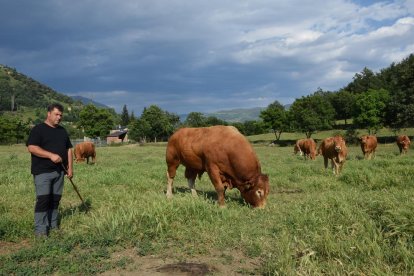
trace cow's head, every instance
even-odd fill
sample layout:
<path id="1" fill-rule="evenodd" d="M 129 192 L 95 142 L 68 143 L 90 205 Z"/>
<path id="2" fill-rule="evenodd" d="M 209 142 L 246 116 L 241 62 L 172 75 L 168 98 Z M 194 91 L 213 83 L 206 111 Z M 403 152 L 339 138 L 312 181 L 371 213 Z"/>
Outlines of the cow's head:
<path id="1" fill-rule="evenodd" d="M 317 151 L 313 149 L 312 148 L 309 155 L 311 159 L 311 160 L 315 160 L 317 155 L 319 155 L 315 152 Z"/>
<path id="2" fill-rule="evenodd" d="M 366 135 L 364 135 L 360 137 L 359 140 L 361 144 L 366 144 L 368 139 L 368 136 Z"/>
<path id="3" fill-rule="evenodd" d="M 297 144 L 295 144 L 294 147 L 294 154 L 297 154 L 299 150 L 299 148 Z"/>
<path id="4" fill-rule="evenodd" d="M 403 140 L 402 138 L 401 144 L 403 145 L 403 148 L 407 150 L 410 146 L 411 141 L 410 140 L 408 137 L 409 136 L 403 136 Z"/>
<path id="5" fill-rule="evenodd" d="M 266 204 L 266 200 L 269 193 L 269 179 L 267 175 L 261 174 L 254 180 L 254 183 L 248 183 L 246 189 L 241 190 L 241 194 L 244 200 L 248 203 L 254 207 L 263 208 Z"/>
<path id="6" fill-rule="evenodd" d="M 333 139 L 335 151 L 339 153 L 340 151 L 341 153 L 342 147 L 345 141 L 344 140 L 341 136 L 335 136 Z"/>

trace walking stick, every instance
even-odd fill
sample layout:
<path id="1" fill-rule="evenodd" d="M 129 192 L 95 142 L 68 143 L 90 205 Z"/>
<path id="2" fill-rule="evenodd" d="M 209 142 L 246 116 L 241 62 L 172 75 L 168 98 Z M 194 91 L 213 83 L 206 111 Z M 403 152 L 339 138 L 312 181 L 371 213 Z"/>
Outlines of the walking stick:
<path id="1" fill-rule="evenodd" d="M 73 182 L 71 178 L 68 178 L 77 194 L 79 197 L 81 201 L 83 206 L 84 206 L 85 210 L 88 210 L 88 206 L 87 206 L 79 192 L 77 187 Z M 68 172 L 62 162 L 61 165 L 64 170 L 67 175 L 68 173 Z"/>

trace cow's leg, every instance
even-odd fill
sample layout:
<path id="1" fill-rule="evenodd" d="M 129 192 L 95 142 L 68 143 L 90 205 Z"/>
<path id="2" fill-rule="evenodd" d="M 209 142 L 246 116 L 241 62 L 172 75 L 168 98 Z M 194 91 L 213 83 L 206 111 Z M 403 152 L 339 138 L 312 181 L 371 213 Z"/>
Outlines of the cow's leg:
<path id="1" fill-rule="evenodd" d="M 337 169 L 337 165 L 334 159 L 335 158 L 331 159 L 331 167 L 334 175 L 335 174 L 336 174 Z"/>
<path id="2" fill-rule="evenodd" d="M 326 157 L 324 157 L 324 165 L 325 171 L 327 169 L 328 165 L 328 158 Z"/>
<path id="3" fill-rule="evenodd" d="M 173 181 L 176 174 L 176 171 L 179 164 L 170 164 L 172 165 L 168 165 L 167 174 L 167 190 L 166 194 L 167 198 L 172 198 L 173 194 L 172 192 L 173 188 Z"/>
<path id="4" fill-rule="evenodd" d="M 197 175 L 197 171 L 193 170 L 189 168 L 186 168 L 185 173 L 185 177 L 187 178 L 188 184 L 189 187 L 194 197 L 198 196 L 195 187 L 195 182 Z"/>
<path id="5" fill-rule="evenodd" d="M 342 162 L 337 160 L 334 157 L 332 160 L 334 168 L 334 174 L 339 175 L 339 173 L 341 169 Z"/>
<path id="6" fill-rule="evenodd" d="M 218 204 L 221 208 L 225 207 L 225 191 L 226 189 L 221 180 L 220 172 L 217 166 L 209 166 L 207 170 L 209 176 L 214 186 L 217 193 L 218 199 Z"/>
<path id="7" fill-rule="evenodd" d="M 167 146 L 166 154 L 167 172 L 167 190 L 166 194 L 167 198 L 171 198 L 173 195 L 173 182 L 174 178 L 176 175 L 176 171 L 179 165 L 180 165 L 180 161 L 176 151 L 173 147 Z"/>

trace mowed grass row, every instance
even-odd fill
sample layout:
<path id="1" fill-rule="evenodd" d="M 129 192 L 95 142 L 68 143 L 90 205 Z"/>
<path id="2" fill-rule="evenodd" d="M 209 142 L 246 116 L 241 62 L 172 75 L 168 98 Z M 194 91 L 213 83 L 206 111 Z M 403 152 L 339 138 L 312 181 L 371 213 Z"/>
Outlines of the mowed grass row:
<path id="1" fill-rule="evenodd" d="M 396 144 L 380 144 L 374 160 L 363 160 L 360 147 L 352 146 L 342 174 L 338 177 L 323 169 L 323 158 L 319 156 L 315 161 L 304 161 L 302 157 L 293 155 L 293 147 L 269 147 L 261 145 L 254 146 L 262 165 L 262 171 L 270 176 L 271 189 L 266 209 L 253 209 L 243 203 L 238 190 L 234 189 L 226 193 L 226 209 L 218 208 L 214 188 L 206 174 L 195 183 L 200 197 L 192 198 L 184 176 L 184 168 L 180 166 L 175 182 L 174 198 L 168 201 L 165 196 L 166 184 L 165 144 L 97 148 L 97 165 L 75 164 L 74 182 L 91 207 L 88 213 L 83 212 L 77 195 L 67 179 L 61 206 L 62 219 L 60 232 L 54 233 L 45 242 L 33 239 L 33 208 L 35 200 L 33 182 L 30 172 L 30 157 L 25 146 L 0 146 L 0 275 L 17 274 L 96 274 L 116 268 L 126 268 L 132 261 L 130 257 L 115 259 L 111 257 L 114 252 L 132 248 L 137 256 L 153 255 L 162 258 L 174 258 L 179 261 L 205 256 L 216 257 L 222 264 L 234 266 L 234 271 L 243 274 L 283 275 L 300 274 L 362 274 L 373 275 L 414 274 L 414 151 L 400 157 Z M 256 265 L 244 270 L 239 266 L 253 260 Z"/>

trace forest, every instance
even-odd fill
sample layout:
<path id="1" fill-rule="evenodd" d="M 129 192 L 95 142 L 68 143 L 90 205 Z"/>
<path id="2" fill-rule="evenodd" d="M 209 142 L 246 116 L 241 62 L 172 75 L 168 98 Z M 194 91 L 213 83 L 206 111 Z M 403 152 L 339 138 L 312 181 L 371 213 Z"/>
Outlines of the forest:
<path id="1" fill-rule="evenodd" d="M 165 141 L 177 129 L 184 126 L 197 127 L 216 125 L 234 125 L 245 135 L 251 135 L 274 132 L 276 142 L 284 132 L 299 132 L 309 137 L 318 131 L 342 128 L 351 134 L 356 129 L 366 129 L 368 133 L 374 134 L 382 128 L 388 128 L 395 132 L 405 128 L 414 127 L 414 54 L 410 55 L 399 62 L 395 62 L 375 73 L 370 68 L 363 68 L 361 72 L 355 74 L 349 84 L 337 91 L 325 91 L 320 88 L 306 96 L 296 99 L 288 109 L 276 100 L 261 112 L 259 120 L 230 123 L 213 116 L 206 116 L 199 112 L 190 112 L 183 123 L 177 114 L 171 113 L 155 105 L 144 108 L 141 115 L 137 117 L 124 106 L 120 115 L 112 109 L 99 108 L 93 105 L 85 105 L 42 84 L 4 65 L 0 65 L 0 144 L 20 143 L 24 141 L 33 125 L 44 120 L 46 106 L 52 102 L 59 102 L 65 106 L 64 125 L 73 139 L 85 136 L 103 138 L 116 126 L 128 127 L 130 139 L 137 142 Z"/>

